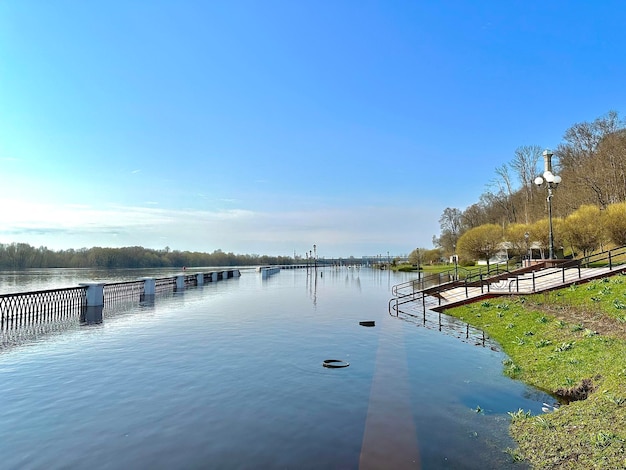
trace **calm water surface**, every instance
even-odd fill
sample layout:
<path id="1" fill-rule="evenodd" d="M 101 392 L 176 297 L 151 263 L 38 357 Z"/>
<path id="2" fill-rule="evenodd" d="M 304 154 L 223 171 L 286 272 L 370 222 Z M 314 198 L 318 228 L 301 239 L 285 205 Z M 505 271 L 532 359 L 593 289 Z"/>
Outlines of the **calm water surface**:
<path id="1" fill-rule="evenodd" d="M 454 337 L 387 315 L 391 286 L 408 279 L 407 275 L 363 269 L 321 270 L 315 277 L 303 270 L 283 271 L 264 280 L 254 271 L 243 271 L 241 277 L 210 284 L 156 300 L 153 306 L 133 307 L 106 317 L 101 325 L 81 327 L 71 321 L 65 328 L 31 338 L 0 351 L 0 452 L 3 469 L 215 468 L 219 469 L 286 468 L 294 469 L 419 468 L 483 469 L 519 468 L 504 451 L 515 444 L 508 438 L 509 412 L 521 408 L 540 413 L 541 403 L 551 398 L 502 375 L 502 353 L 460 341 Z M 67 287 L 95 279 L 72 277 L 94 272 L 67 270 L 58 276 L 54 271 L 40 272 L 48 284 L 39 286 L 32 271 L 30 286 Z M 107 272 L 105 280 L 135 279 L 155 272 Z M 321 367 L 324 359 L 343 359 L 351 365 L 340 370 Z M 2 293 L 8 284 L 19 284 L 19 274 L 11 273 L 11 282 L 0 272 Z M 359 325 L 361 320 L 376 320 L 376 327 L 368 328 Z"/>

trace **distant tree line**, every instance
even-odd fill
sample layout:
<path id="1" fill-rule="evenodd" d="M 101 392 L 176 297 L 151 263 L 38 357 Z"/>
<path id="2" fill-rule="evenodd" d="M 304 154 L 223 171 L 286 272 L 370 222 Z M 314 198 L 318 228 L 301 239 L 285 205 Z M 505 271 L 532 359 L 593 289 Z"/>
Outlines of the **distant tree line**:
<path id="1" fill-rule="evenodd" d="M 118 248 L 107 248 L 97 247 L 54 251 L 44 247 L 37 248 L 25 243 L 12 243 L 10 244 L 0 244 L 0 269 L 51 268 L 136 268 L 212 266 L 236 266 L 282 264 L 290 264 L 294 262 L 293 258 L 281 256 L 251 255 L 237 255 L 231 252 L 226 253 L 221 250 L 216 250 L 210 253 L 171 250 L 167 247 L 161 250 L 149 249 L 137 246 Z"/>
<path id="2" fill-rule="evenodd" d="M 626 124 L 614 110 L 590 122 L 577 123 L 565 131 L 562 142 L 555 148 L 552 162 L 553 172 L 562 176 L 562 182 L 554 192 L 552 207 L 555 224 L 555 245 L 571 248 L 572 252 L 587 253 L 608 243 L 626 242 L 620 217 L 624 215 L 622 203 L 626 203 Z M 495 250 L 494 245 L 505 240 L 513 243 L 515 252 L 523 253 L 528 247 L 527 232 L 531 243 L 539 243 L 543 249 L 547 244 L 548 231 L 546 189 L 535 186 L 534 180 L 544 172 L 543 148 L 537 145 L 528 145 L 517 148 L 511 161 L 495 169 L 495 176 L 477 202 L 463 209 L 447 207 L 439 219 L 441 233 L 433 238 L 433 243 L 443 256 L 449 256 L 463 248 L 465 256 L 487 257 Z M 473 230 L 473 235 L 464 238 L 459 248 L 459 241 L 464 234 Z"/>

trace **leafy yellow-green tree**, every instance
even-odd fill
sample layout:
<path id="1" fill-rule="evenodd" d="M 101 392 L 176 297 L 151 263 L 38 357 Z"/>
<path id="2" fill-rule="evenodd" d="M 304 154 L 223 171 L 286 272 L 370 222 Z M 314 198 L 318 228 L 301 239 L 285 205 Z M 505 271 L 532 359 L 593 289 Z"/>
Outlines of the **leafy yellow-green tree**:
<path id="1" fill-rule="evenodd" d="M 626 202 L 615 203 L 608 206 L 605 212 L 605 226 L 608 238 L 614 243 L 619 246 L 626 245 Z"/>
<path id="2" fill-rule="evenodd" d="M 530 241 L 531 245 L 540 249 L 542 258 L 546 258 L 549 251 L 549 219 L 545 218 L 537 221 L 529 226 Z M 560 218 L 553 217 L 552 221 L 554 246 L 555 250 L 560 250 L 563 246 L 563 230 L 564 221 Z"/>
<path id="3" fill-rule="evenodd" d="M 573 251 L 577 250 L 582 251 L 583 256 L 587 256 L 592 252 L 600 247 L 607 239 L 605 227 L 603 223 L 603 212 L 595 205 L 582 205 L 575 211 L 565 218 L 564 225 L 564 235 L 571 246 Z"/>
<path id="4" fill-rule="evenodd" d="M 509 251 L 520 257 L 525 255 L 529 250 L 531 241 L 530 236 L 530 229 L 529 225 L 518 223 L 511 224 L 506 227 L 505 234 L 506 241 L 510 244 Z M 528 233 L 528 239 L 526 236 Z"/>
<path id="5" fill-rule="evenodd" d="M 494 224 L 485 224 L 468 230 L 458 239 L 457 248 L 460 254 L 469 259 L 478 259 L 485 258 L 489 264 L 489 260 L 499 249 L 500 245 L 503 240 L 503 232 L 501 226 Z"/>
<path id="6" fill-rule="evenodd" d="M 408 259 L 409 263 L 420 266 L 426 264 L 435 264 L 439 263 L 442 257 L 442 249 L 437 248 L 433 249 L 417 248 L 409 254 Z"/>

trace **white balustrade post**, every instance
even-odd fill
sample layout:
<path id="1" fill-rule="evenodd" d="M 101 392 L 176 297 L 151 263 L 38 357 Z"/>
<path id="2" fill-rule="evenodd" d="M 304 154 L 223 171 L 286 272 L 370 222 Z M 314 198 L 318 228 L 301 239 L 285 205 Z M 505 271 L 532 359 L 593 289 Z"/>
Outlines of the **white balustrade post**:
<path id="1" fill-rule="evenodd" d="M 86 298 L 87 296 L 87 306 L 92 307 L 104 306 L 104 296 L 103 291 L 104 283 L 81 283 L 80 286 L 87 286 Z"/>
<path id="2" fill-rule="evenodd" d="M 156 291 L 156 280 L 153 278 L 144 278 L 144 295 L 155 295 Z"/>
<path id="3" fill-rule="evenodd" d="M 144 305 L 154 305 L 155 296 L 156 292 L 156 280 L 153 278 L 144 278 L 144 293 L 140 297 L 140 302 Z"/>
<path id="4" fill-rule="evenodd" d="M 82 325 L 97 324 L 102 323 L 103 319 L 104 297 L 103 287 L 104 289 L 104 283 L 82 283 L 78 285 L 87 287 L 86 298 L 87 304 L 85 308 L 81 313 L 80 321 Z"/>
<path id="5" fill-rule="evenodd" d="M 185 276 L 183 275 L 177 275 L 176 278 L 176 291 L 180 291 L 184 290 L 185 284 Z"/>

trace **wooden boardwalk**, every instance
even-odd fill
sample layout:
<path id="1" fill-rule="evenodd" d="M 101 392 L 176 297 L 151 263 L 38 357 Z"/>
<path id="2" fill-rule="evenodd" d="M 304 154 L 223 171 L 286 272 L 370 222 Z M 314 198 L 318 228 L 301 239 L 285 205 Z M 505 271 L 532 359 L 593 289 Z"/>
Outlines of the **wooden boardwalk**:
<path id="1" fill-rule="evenodd" d="M 415 289 L 415 282 L 410 282 L 394 287 L 394 297 L 389 301 L 389 314 L 406 313 L 414 315 L 429 310 L 440 312 L 446 309 L 465 304 L 499 296 L 524 295 L 539 293 L 566 287 L 573 284 L 587 282 L 594 279 L 610 276 L 626 272 L 626 265 L 600 267 L 551 267 L 530 271 L 524 269 L 471 282 L 463 281 L 453 281 L 422 289 Z"/>

